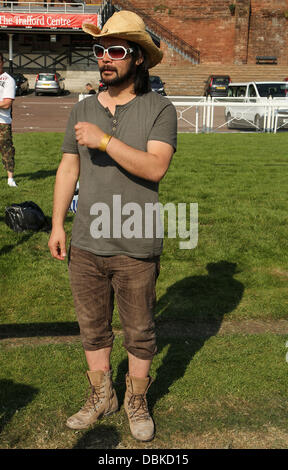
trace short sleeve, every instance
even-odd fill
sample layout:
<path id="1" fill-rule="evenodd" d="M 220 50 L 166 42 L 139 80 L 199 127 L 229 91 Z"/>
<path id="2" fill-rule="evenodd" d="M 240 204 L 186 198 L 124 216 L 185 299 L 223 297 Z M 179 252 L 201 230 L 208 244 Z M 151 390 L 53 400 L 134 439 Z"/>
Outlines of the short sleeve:
<path id="1" fill-rule="evenodd" d="M 155 120 L 154 124 L 148 137 L 148 141 L 152 140 L 161 141 L 170 144 L 176 152 L 177 144 L 177 113 L 174 105 L 170 103 L 162 109 Z"/>
<path id="2" fill-rule="evenodd" d="M 12 77 L 9 76 L 7 80 L 5 80 L 4 88 L 3 90 L 2 99 L 8 98 L 11 99 L 15 99 L 15 92 L 16 88 L 15 81 Z"/>
<path id="3" fill-rule="evenodd" d="M 68 121 L 62 147 L 62 152 L 64 153 L 79 154 L 78 145 L 75 134 L 75 131 L 74 126 L 75 126 L 77 122 L 76 115 L 76 111 L 75 107 L 74 107 L 71 112 Z"/>

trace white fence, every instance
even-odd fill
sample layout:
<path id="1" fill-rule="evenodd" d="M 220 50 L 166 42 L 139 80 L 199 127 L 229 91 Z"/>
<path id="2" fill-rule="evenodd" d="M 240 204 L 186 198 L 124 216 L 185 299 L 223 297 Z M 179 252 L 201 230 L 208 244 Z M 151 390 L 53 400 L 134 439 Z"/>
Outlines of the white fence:
<path id="1" fill-rule="evenodd" d="M 178 132 L 191 132 L 200 133 L 223 132 L 244 130 L 251 131 L 276 133 L 280 129 L 284 128 L 288 130 L 288 98 L 278 99 L 236 98 L 215 98 L 194 96 L 168 96 L 167 98 L 173 103 L 177 110 L 178 126 Z M 79 101 L 86 97 L 93 95 L 79 94 Z"/>
<path id="2" fill-rule="evenodd" d="M 229 98 L 225 97 L 221 98 L 216 98 L 193 96 L 168 96 L 177 109 L 178 123 L 178 132 L 185 132 L 205 133 L 214 132 L 227 132 L 232 129 L 236 130 L 240 130 L 264 132 L 272 132 L 276 133 L 279 129 L 288 128 L 288 98 L 268 98 Z"/>

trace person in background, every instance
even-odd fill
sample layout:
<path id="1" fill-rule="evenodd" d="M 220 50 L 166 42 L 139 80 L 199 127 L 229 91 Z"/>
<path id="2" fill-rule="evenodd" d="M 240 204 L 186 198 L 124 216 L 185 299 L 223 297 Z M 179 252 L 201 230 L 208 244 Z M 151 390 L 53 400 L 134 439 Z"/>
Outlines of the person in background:
<path id="1" fill-rule="evenodd" d="M 15 154 L 15 150 L 12 138 L 12 105 L 15 98 L 16 85 L 14 80 L 7 72 L 3 72 L 4 60 L 3 54 L 0 51 L 0 151 L 2 155 L 2 162 L 7 173 L 8 177 L 8 185 L 11 187 L 18 187 L 14 179 L 14 170 L 15 162 L 14 158 Z"/>
<path id="2" fill-rule="evenodd" d="M 151 91 L 148 69 L 153 67 L 161 61 L 163 53 L 153 42 L 141 18 L 133 12 L 123 10 L 113 14 L 103 26 L 102 33 L 95 25 L 83 23 L 82 29 L 98 39 L 93 48 L 105 89 L 92 100 L 87 98 L 77 103 L 71 111 L 62 148 L 63 156 L 57 172 L 54 194 L 53 225 L 51 236 L 48 244 L 53 257 L 64 261 L 66 254 L 66 236 L 64 226 L 65 218 L 80 174 L 78 207 L 73 227 L 71 244 L 68 258 L 71 287 L 80 328 L 81 339 L 89 369 L 87 375 L 92 392 L 83 407 L 65 422 L 70 429 L 86 429 L 103 416 L 116 412 L 118 408 L 118 399 L 113 385 L 110 359 L 114 338 L 112 327 L 112 317 L 115 297 L 124 334 L 124 346 L 128 355 L 128 367 L 124 405 L 133 438 L 142 441 L 150 441 L 155 436 L 154 422 L 149 413 L 146 395 L 153 380 L 149 373 L 152 360 L 157 351 L 154 316 L 156 297 L 155 287 L 160 267 L 160 256 L 163 244 L 162 236 L 157 236 L 156 224 L 140 220 L 141 235 L 132 238 L 120 221 L 123 206 L 129 204 L 140 209 L 143 215 L 147 204 L 158 204 L 158 184 L 166 173 L 176 148 L 177 134 L 177 115 L 173 104 L 166 98 Z M 95 206 L 99 202 L 112 210 L 113 214 L 106 212 L 100 226 L 113 227 L 113 233 L 101 233 L 93 217 Z M 122 206 L 114 211 L 115 197 Z"/>
<path id="3" fill-rule="evenodd" d="M 86 86 L 86 90 L 88 93 L 89 94 L 96 94 L 96 92 L 93 88 L 91 84 L 92 83 L 87 83 Z"/>

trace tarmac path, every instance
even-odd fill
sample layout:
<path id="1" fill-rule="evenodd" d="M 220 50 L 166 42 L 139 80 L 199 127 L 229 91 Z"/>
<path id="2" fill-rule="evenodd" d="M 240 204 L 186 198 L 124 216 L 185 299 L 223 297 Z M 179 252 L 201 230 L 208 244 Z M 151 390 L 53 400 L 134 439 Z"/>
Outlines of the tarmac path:
<path id="1" fill-rule="evenodd" d="M 191 339 L 208 338 L 211 336 L 219 336 L 235 334 L 242 335 L 253 335 L 270 334 L 286 336 L 288 333 L 288 320 L 283 319 L 273 320 L 245 319 L 247 320 L 226 320 L 222 322 L 216 333 L 214 323 L 194 323 L 176 322 L 161 324 L 158 329 L 156 325 L 157 336 L 162 337 L 180 338 L 187 340 Z M 80 342 L 80 337 L 78 327 L 76 322 L 66 323 L 62 329 L 60 324 L 58 334 L 51 334 L 51 330 L 50 325 L 44 323 L 35 325 L 36 331 L 32 331 L 31 326 L 23 324 L 18 325 L 10 324 L 2 325 L 0 336 L 0 345 L 7 348 L 25 345 L 52 344 Z M 114 330 L 114 335 L 123 335 L 122 330 Z M 283 349 L 285 344 L 283 339 Z"/>
<path id="2" fill-rule="evenodd" d="M 33 90 L 27 95 L 17 96 L 13 105 L 13 121 L 12 128 L 15 133 L 34 132 L 65 132 L 67 121 L 71 110 L 74 104 L 78 102 L 79 97 L 79 93 L 73 93 L 62 96 L 57 96 L 52 94 L 46 95 L 35 96 Z M 178 120 L 178 132 L 195 132 L 196 118 L 196 109 L 194 105 L 191 109 L 187 109 L 183 115 L 183 119 Z M 229 131 L 224 123 L 224 108 L 215 108 L 214 126 L 221 126 L 217 132 L 235 132 Z M 201 131 L 202 123 L 202 109 L 200 109 L 198 118 L 199 122 L 199 132 Z M 178 108 L 178 118 L 180 115 L 180 110 L 184 108 Z"/>
<path id="3" fill-rule="evenodd" d="M 68 94 L 63 96 L 45 95 L 36 96 L 31 93 L 30 94 L 17 97 L 16 98 L 13 104 L 13 121 L 12 128 L 15 133 L 36 132 L 65 132 L 67 121 L 73 106 L 78 100 L 78 94 Z"/>

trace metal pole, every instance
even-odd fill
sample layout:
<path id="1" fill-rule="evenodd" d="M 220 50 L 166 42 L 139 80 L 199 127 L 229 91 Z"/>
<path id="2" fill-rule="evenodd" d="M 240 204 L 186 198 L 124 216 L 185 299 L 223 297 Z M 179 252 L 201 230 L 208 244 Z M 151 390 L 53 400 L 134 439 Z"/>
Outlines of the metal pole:
<path id="1" fill-rule="evenodd" d="M 274 133 L 278 132 L 277 131 L 278 119 L 278 111 L 276 111 L 274 125 Z"/>
<path id="2" fill-rule="evenodd" d="M 275 124 L 275 118 L 276 120 L 275 113 L 275 108 L 274 103 L 271 102 L 272 112 L 271 123 L 271 127 L 270 132 L 272 132 Z"/>
<path id="3" fill-rule="evenodd" d="M 267 128 L 267 124 L 268 110 L 268 106 L 265 106 L 264 120 L 263 123 L 263 132 L 266 132 Z"/>
<path id="4" fill-rule="evenodd" d="M 272 118 L 271 113 L 272 109 L 271 108 L 272 99 L 270 96 L 268 99 L 268 118 L 267 131 L 268 133 L 271 132 L 271 116 Z"/>
<path id="5" fill-rule="evenodd" d="M 206 129 L 209 134 L 210 131 L 210 121 L 211 105 L 211 98 L 212 97 L 208 96 L 207 101 L 207 119 L 206 123 L 207 121 Z"/>
<path id="6" fill-rule="evenodd" d="M 8 33 L 9 41 L 9 74 L 13 74 L 13 34 Z"/>
<path id="7" fill-rule="evenodd" d="M 210 126 L 210 131 L 214 130 L 213 129 L 214 119 L 214 104 L 215 100 L 213 96 L 212 98 L 211 107 L 211 113 L 210 124 L 209 128 Z"/>
<path id="8" fill-rule="evenodd" d="M 207 98 L 205 98 L 204 102 L 203 111 L 203 115 L 202 128 L 202 132 L 205 133 L 206 131 L 206 106 Z"/>

